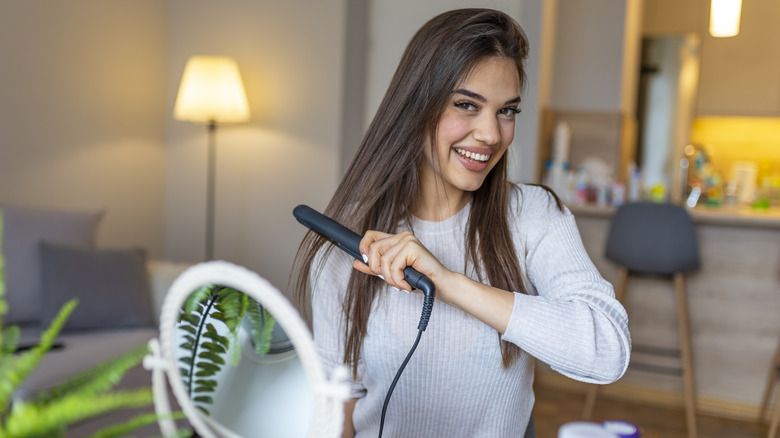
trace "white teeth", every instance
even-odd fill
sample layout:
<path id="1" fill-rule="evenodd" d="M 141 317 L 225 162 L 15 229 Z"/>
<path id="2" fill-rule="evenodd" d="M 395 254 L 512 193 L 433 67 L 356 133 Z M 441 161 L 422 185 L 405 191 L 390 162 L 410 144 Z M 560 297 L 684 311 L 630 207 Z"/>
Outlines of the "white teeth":
<path id="1" fill-rule="evenodd" d="M 462 150 L 464 149 L 455 148 L 456 152 L 461 155 L 468 158 L 476 161 L 485 162 L 489 160 L 490 156 L 489 154 L 479 154 L 468 151 Z"/>

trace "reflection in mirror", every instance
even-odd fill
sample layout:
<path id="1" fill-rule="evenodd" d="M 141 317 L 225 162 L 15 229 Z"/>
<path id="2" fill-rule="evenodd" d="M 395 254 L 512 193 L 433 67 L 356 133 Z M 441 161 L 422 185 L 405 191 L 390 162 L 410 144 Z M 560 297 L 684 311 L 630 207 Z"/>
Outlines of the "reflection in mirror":
<path id="1" fill-rule="evenodd" d="M 178 348 L 177 361 L 183 384 L 191 401 L 203 413 L 229 430 L 244 436 L 305 436 L 311 419 L 313 401 L 305 373 L 287 336 L 267 309 L 244 293 L 233 288 L 221 285 L 205 285 L 192 292 L 182 307 L 176 331 Z"/>
<path id="2" fill-rule="evenodd" d="M 165 372 L 177 402 L 200 437 L 340 437 L 343 420 L 343 403 L 349 396 L 346 369 L 338 369 L 329 381 L 326 377 L 309 330 L 298 313 L 285 297 L 265 280 L 247 269 L 226 262 L 216 261 L 195 265 L 177 278 L 164 300 L 160 320 L 160 341 L 152 340 L 150 344 L 151 353 L 144 365 L 153 370 L 153 385 L 156 411 L 164 417 L 170 409 L 162 376 Z M 175 426 L 169 421 L 159 420 L 163 436 L 175 436 Z"/>
<path id="3" fill-rule="evenodd" d="M 695 34 L 685 35 L 651 36 L 643 38 L 639 86 L 637 98 L 637 115 L 638 121 L 636 149 L 635 154 L 638 168 L 643 172 L 645 187 L 649 189 L 661 186 L 668 189 L 672 201 L 679 201 L 683 195 L 684 185 L 681 164 L 683 149 L 689 140 L 695 109 L 695 100 L 698 86 L 699 66 L 699 39 Z"/>

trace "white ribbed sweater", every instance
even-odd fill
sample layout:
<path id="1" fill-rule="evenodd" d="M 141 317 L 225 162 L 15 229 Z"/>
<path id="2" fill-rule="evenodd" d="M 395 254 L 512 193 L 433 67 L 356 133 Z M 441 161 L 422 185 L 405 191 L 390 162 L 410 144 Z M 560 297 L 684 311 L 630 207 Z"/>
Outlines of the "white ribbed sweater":
<path id="1" fill-rule="evenodd" d="M 539 187 L 522 185 L 512 193 L 510 226 L 516 251 L 529 295 L 514 293 L 514 308 L 503 339 L 519 346 L 524 352 L 518 361 L 508 369 L 503 369 L 496 331 L 467 313 L 440 302 L 435 303 L 428 327 L 397 385 L 390 401 L 383 433 L 385 437 L 522 437 L 533 408 L 533 357 L 543 361 L 562 374 L 584 382 L 609 383 L 621 377 L 629 363 L 630 341 L 625 310 L 615 299 L 612 286 L 603 279 L 586 254 L 571 212 L 558 210 L 549 194 Z M 375 303 L 370 317 L 358 370 L 359 378 L 353 384 L 353 396 L 359 398 L 352 417 L 357 437 L 377 437 L 382 405 L 395 374 L 415 339 L 422 306 L 422 294 L 408 294 L 386 288 Z M 332 251 L 322 271 L 313 278 L 312 298 L 314 338 L 327 370 L 342 362 L 344 341 L 342 302 L 353 261 L 340 251 Z M 414 221 L 410 227 L 417 238 L 449 269 L 462 272 L 465 265 L 464 236 L 470 205 L 443 222 Z"/>

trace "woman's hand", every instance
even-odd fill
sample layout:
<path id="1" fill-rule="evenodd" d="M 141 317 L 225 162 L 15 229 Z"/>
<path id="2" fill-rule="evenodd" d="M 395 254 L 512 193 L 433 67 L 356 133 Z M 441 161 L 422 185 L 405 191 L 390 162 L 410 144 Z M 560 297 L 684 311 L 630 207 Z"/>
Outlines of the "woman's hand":
<path id="1" fill-rule="evenodd" d="M 421 243 L 412 233 L 405 231 L 398 234 L 390 234 L 377 231 L 368 231 L 361 240 L 359 248 L 366 264 L 356 260 L 353 264 L 354 268 L 366 274 L 381 276 L 389 285 L 401 290 L 412 291 L 411 285 L 405 281 L 403 269 L 410 266 L 436 283 L 437 279 L 451 272 L 442 265 Z"/>
<path id="2" fill-rule="evenodd" d="M 511 315 L 514 301 L 514 294 L 475 281 L 461 273 L 451 271 L 441 264 L 421 243 L 411 232 L 402 232 L 398 234 L 391 234 L 374 231 L 369 231 L 362 238 L 359 247 L 367 263 L 355 260 L 352 264 L 354 268 L 366 274 L 382 276 L 389 285 L 402 290 L 411 291 L 411 286 L 405 281 L 403 270 L 409 265 L 433 281 L 436 289 L 436 299 L 469 313 L 501 333 L 505 331 Z"/>

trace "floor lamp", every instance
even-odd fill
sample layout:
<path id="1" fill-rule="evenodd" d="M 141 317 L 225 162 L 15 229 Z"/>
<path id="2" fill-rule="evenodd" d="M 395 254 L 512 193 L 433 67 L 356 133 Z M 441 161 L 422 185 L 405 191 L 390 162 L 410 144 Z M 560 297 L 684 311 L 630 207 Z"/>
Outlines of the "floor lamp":
<path id="1" fill-rule="evenodd" d="M 187 61 L 179 88 L 174 110 L 174 118 L 178 120 L 207 124 L 208 130 L 206 225 L 206 260 L 212 260 L 214 256 L 214 235 L 216 152 L 216 128 L 218 124 L 245 122 L 249 119 L 250 114 L 246 96 L 237 63 L 232 58 L 223 56 L 193 56 Z"/>

